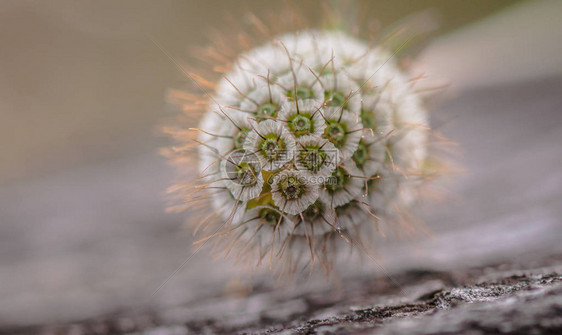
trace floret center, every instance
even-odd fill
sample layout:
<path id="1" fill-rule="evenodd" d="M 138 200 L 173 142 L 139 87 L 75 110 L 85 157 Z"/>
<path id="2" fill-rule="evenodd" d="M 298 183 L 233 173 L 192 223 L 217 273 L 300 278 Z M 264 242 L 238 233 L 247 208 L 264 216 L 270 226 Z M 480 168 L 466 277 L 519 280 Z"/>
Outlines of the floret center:
<path id="1" fill-rule="evenodd" d="M 279 136 L 275 134 L 268 134 L 262 142 L 260 148 L 262 151 L 265 158 L 270 161 L 274 161 L 280 157 L 284 148 L 284 144 L 282 139 L 277 137 Z"/>
<path id="2" fill-rule="evenodd" d="M 291 117 L 290 116 L 288 126 L 292 133 L 297 137 L 309 134 L 314 131 L 313 128 L 313 123 L 311 119 L 310 115 L 304 114 L 297 114 Z"/>
<path id="3" fill-rule="evenodd" d="M 249 129 L 243 128 L 235 135 L 233 140 L 235 149 L 240 149 L 242 148 L 247 136 Z"/>
<path id="4" fill-rule="evenodd" d="M 325 91 L 324 97 L 327 105 L 333 107 L 338 107 L 343 106 L 346 101 L 346 97 L 342 92 L 336 91 Z"/>
<path id="5" fill-rule="evenodd" d="M 277 116 L 278 106 L 272 103 L 265 103 L 261 105 L 260 105 L 257 110 L 257 120 L 260 121 L 271 118 L 275 118 Z"/>
<path id="6" fill-rule="evenodd" d="M 277 225 L 281 216 L 278 212 L 272 209 L 266 208 L 264 208 L 260 210 L 258 214 L 261 219 L 266 223 L 270 225 L 275 226 Z"/>
<path id="7" fill-rule="evenodd" d="M 321 214 L 323 210 L 322 204 L 321 203 L 317 201 L 317 202 L 311 205 L 303 212 L 303 216 L 306 221 L 308 222 L 312 222 L 321 217 Z"/>
<path id="8" fill-rule="evenodd" d="M 332 175 L 332 182 L 328 183 L 325 184 L 326 188 L 330 193 L 334 193 L 338 191 L 343 189 L 349 180 L 350 179 L 350 175 L 340 166 L 341 167 L 336 168 Z"/>
<path id="9" fill-rule="evenodd" d="M 295 176 L 289 176 L 278 182 L 278 186 L 280 190 L 286 199 L 291 200 L 297 199 L 301 197 L 305 193 L 306 189 L 306 185 Z"/>
<path id="10" fill-rule="evenodd" d="M 338 120 L 329 120 L 323 136 L 335 145 L 338 148 L 342 148 L 345 143 L 347 136 L 346 132 L 347 128 L 345 124 L 337 121 Z"/>
<path id="11" fill-rule="evenodd" d="M 364 166 L 368 159 L 369 155 L 369 148 L 366 143 L 362 140 L 360 140 L 360 141 L 357 148 L 352 157 L 353 160 L 356 164 L 358 168 L 362 168 Z"/>
<path id="12" fill-rule="evenodd" d="M 256 172 L 249 163 L 245 162 L 240 162 L 236 168 L 237 178 L 239 183 L 244 186 L 251 186 L 255 184 L 256 184 L 257 180 L 258 180 Z"/>
<path id="13" fill-rule="evenodd" d="M 299 156 L 299 162 L 308 170 L 317 173 L 323 165 L 326 160 L 327 156 L 326 152 L 317 145 L 309 145 L 311 146 L 306 146 L 300 151 Z"/>

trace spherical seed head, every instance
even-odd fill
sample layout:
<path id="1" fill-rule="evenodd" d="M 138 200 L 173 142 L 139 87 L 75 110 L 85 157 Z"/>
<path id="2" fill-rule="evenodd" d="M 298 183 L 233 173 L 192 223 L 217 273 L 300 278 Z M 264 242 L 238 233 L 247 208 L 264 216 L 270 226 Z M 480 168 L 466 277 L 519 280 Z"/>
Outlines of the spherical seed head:
<path id="1" fill-rule="evenodd" d="M 307 245 L 313 255 L 322 254 L 327 242 L 345 235 L 348 240 L 354 230 L 375 229 L 371 221 L 391 221 L 400 215 L 395 209 L 410 206 L 413 187 L 404 176 L 411 174 L 422 175 L 422 168 L 427 156 L 427 114 L 406 76 L 399 68 L 389 52 L 341 33 L 318 31 L 304 31 L 297 34 L 283 35 L 240 56 L 213 93 L 213 101 L 201 123 L 200 167 L 205 180 L 221 191 L 210 191 L 213 196 L 220 193 L 220 201 L 212 201 L 223 222 L 227 220 L 237 233 L 232 235 L 245 241 L 242 249 L 248 253 L 259 249 L 260 260 L 265 252 L 299 262 L 309 261 L 311 257 L 297 256 Z"/>

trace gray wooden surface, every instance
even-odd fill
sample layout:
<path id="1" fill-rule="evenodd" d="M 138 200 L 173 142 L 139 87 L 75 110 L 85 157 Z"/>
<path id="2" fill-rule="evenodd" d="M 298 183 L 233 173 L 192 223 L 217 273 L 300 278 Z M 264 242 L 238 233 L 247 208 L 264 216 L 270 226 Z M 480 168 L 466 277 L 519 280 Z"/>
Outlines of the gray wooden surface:
<path id="1" fill-rule="evenodd" d="M 196 333 L 205 330 L 240 331 L 247 328 L 258 329 L 304 324 L 312 330 L 315 323 L 306 320 L 347 315 L 358 306 L 386 305 L 411 299 L 411 295 L 401 296 L 372 262 L 353 263 L 345 268 L 351 286 L 338 293 L 316 276 L 287 291 L 272 287 L 268 276 L 258 277 L 253 292 L 243 299 L 226 296 L 238 271 L 227 260 L 212 261 L 205 249 L 199 253 L 152 298 L 152 293 L 191 252 L 189 232 L 182 227 L 183 215 L 165 214 L 161 194 L 174 173 L 157 154 L 148 153 L 7 187 L 1 189 L 2 222 L 0 238 L 2 284 L 0 288 L 0 324 L 11 333 L 15 326 L 65 324 L 78 320 L 98 320 L 96 316 L 117 314 L 131 330 L 164 327 L 161 334 L 183 333 L 185 323 Z M 462 162 L 470 171 L 450 187 L 455 198 L 432 207 L 423 216 L 434 233 L 435 237 L 414 241 L 387 241 L 381 246 L 380 255 L 386 269 L 408 292 L 417 290 L 418 282 L 426 290 L 443 290 L 450 293 L 453 287 L 471 284 L 480 277 L 472 275 L 469 269 L 486 272 L 486 265 L 506 263 L 513 270 L 532 268 L 556 281 L 560 274 L 560 255 L 562 251 L 562 136 L 562 78 L 556 77 L 507 86 L 468 91 L 439 105 L 434 115 L 434 121 L 441 131 L 458 141 L 463 151 Z M 424 283 L 415 274 L 425 272 L 454 276 L 461 272 L 466 280 Z M 388 325 L 388 333 L 401 333 L 396 329 L 432 322 L 424 316 L 412 324 Z M 553 284 L 537 295 L 553 296 L 559 307 L 560 288 Z M 443 326 L 459 321 L 453 313 L 463 314 L 462 309 L 450 309 L 452 314 L 441 319 Z M 382 285 L 376 294 L 362 294 L 367 284 Z M 328 295 L 329 304 L 309 304 L 318 296 Z M 502 297 L 512 296 L 511 292 L 503 292 Z M 542 266 L 555 267 L 547 271 Z M 110 323 L 118 320 L 109 316 Z"/>

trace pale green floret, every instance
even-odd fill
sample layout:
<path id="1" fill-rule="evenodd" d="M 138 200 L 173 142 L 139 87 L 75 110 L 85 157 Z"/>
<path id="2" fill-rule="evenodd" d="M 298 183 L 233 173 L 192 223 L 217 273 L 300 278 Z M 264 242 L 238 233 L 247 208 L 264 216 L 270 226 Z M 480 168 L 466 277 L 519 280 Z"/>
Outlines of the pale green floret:
<path id="1" fill-rule="evenodd" d="M 326 105 L 332 107 L 338 107 L 342 106 L 346 103 L 346 99 L 347 99 L 346 95 L 341 92 L 337 91 L 326 91 L 324 92 L 324 96 L 326 103 Z"/>
<path id="2" fill-rule="evenodd" d="M 257 110 L 256 112 L 257 116 L 257 120 L 260 121 L 267 119 L 276 118 L 278 113 L 279 108 L 276 104 L 272 103 L 265 103 L 261 105 L 260 105 Z"/>
<path id="3" fill-rule="evenodd" d="M 260 209 L 258 214 L 261 219 L 266 223 L 270 225 L 275 226 L 279 223 L 281 216 L 282 215 L 273 209 L 267 208 L 263 208 L 261 209 Z"/>
<path id="4" fill-rule="evenodd" d="M 344 146 L 347 136 L 347 125 L 336 120 L 327 120 L 327 126 L 324 132 L 324 138 L 328 139 L 337 148 L 341 148 Z"/>
<path id="5" fill-rule="evenodd" d="M 360 117 L 362 125 L 366 128 L 372 129 L 375 133 L 376 129 L 376 125 L 375 116 L 372 111 L 369 111 L 362 108 L 360 112 Z"/>
<path id="6" fill-rule="evenodd" d="M 299 153 L 299 155 L 297 158 L 302 165 L 309 171 L 316 173 L 321 169 L 327 158 L 326 152 L 319 147 L 321 146 L 315 145 L 309 145 L 304 147 Z"/>
<path id="7" fill-rule="evenodd" d="M 306 222 L 313 222 L 319 218 L 322 217 L 322 212 L 323 214 L 324 210 L 322 203 L 318 201 L 308 207 L 303 213 L 303 216 Z"/>
<path id="8" fill-rule="evenodd" d="M 288 121 L 287 125 L 290 131 L 297 137 L 312 134 L 314 131 L 314 121 L 312 120 L 312 116 L 308 113 L 304 113 L 302 114 L 296 114 L 291 116 Z"/>
<path id="9" fill-rule="evenodd" d="M 237 181 L 241 184 L 239 185 L 248 186 L 252 186 L 256 184 L 258 180 L 257 172 L 255 171 L 249 163 L 245 162 L 240 162 L 236 167 Z"/>
<path id="10" fill-rule="evenodd" d="M 293 176 L 290 176 L 278 182 L 278 187 L 280 191 L 286 199 L 291 200 L 299 199 L 306 191 L 306 185 L 302 181 L 297 178 Z"/>
<path id="11" fill-rule="evenodd" d="M 248 135 L 249 129 L 243 128 L 233 137 L 234 148 L 237 149 L 242 149 L 247 136 Z"/>
<path id="12" fill-rule="evenodd" d="M 296 88 L 296 99 L 299 100 L 313 99 L 314 97 L 314 92 L 311 87 L 300 86 Z M 295 90 L 288 90 L 287 93 L 287 97 L 294 99 L 295 99 Z"/>
<path id="13" fill-rule="evenodd" d="M 259 147 L 263 154 L 265 158 L 269 161 L 274 161 L 280 157 L 285 149 L 284 141 L 278 135 L 274 134 L 269 134 L 263 137 L 266 137 L 262 141 Z"/>
<path id="14" fill-rule="evenodd" d="M 352 158 L 358 168 L 361 169 L 363 168 L 369 157 L 369 147 L 365 141 L 361 139 L 356 150 L 352 156 Z"/>
<path id="15" fill-rule="evenodd" d="M 342 190 L 348 182 L 351 177 L 345 170 L 342 166 L 336 168 L 336 169 L 332 174 L 332 182 L 324 184 L 327 190 L 330 194 L 336 193 L 338 191 Z"/>

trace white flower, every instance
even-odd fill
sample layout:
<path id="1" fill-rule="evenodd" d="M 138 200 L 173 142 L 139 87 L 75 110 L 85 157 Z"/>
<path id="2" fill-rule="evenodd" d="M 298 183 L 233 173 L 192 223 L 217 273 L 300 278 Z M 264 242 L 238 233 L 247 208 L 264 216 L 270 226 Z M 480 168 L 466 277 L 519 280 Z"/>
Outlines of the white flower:
<path id="1" fill-rule="evenodd" d="M 217 133 L 216 147 L 222 155 L 226 155 L 234 150 L 241 150 L 248 134 L 252 129 L 249 118 L 247 114 L 235 111 L 223 109 L 226 115 L 223 122 L 221 122 L 222 126 Z"/>
<path id="2" fill-rule="evenodd" d="M 355 151 L 351 157 L 356 166 L 362 173 L 361 175 L 365 177 L 371 177 L 376 175 L 382 168 L 386 155 L 385 141 L 372 135 L 365 129 L 365 135 L 361 138 Z"/>
<path id="3" fill-rule="evenodd" d="M 274 176 L 272 180 L 271 189 L 274 204 L 283 211 L 282 212 L 295 215 L 301 213 L 305 210 L 318 199 L 318 185 L 316 184 L 309 183 L 305 174 L 295 170 L 283 170 Z"/>
<path id="4" fill-rule="evenodd" d="M 287 98 L 281 88 L 273 83 L 267 82 L 267 77 L 256 89 L 248 94 L 240 103 L 240 110 L 251 115 L 257 119 L 257 121 L 262 121 L 270 118 L 275 119 L 280 111 L 281 107 Z"/>
<path id="5" fill-rule="evenodd" d="M 327 260 L 340 240 L 368 238 L 378 223 L 395 223 L 419 197 L 419 187 L 415 177 L 423 176 L 428 154 L 428 115 L 406 74 L 399 68 L 391 52 L 377 46 L 371 46 L 343 33 L 313 30 L 282 35 L 229 61 L 230 70 L 218 84 L 199 126 L 199 166 L 201 183 L 197 192 L 206 193 L 217 217 L 231 224 L 225 238 L 233 240 L 224 247 L 235 247 L 245 254 L 257 254 L 260 261 L 266 255 L 284 257 L 290 270 L 310 264 L 313 256 Z M 308 250 L 313 255 L 307 258 L 302 254 Z M 180 143 L 179 148 L 189 147 L 189 143 Z M 183 156 L 177 161 L 188 161 Z"/>
<path id="6" fill-rule="evenodd" d="M 360 139 L 361 139 L 363 126 L 360 120 L 360 116 L 356 115 L 341 107 L 326 107 L 324 117 L 326 121 L 326 128 L 324 132 L 324 137 L 334 144 L 335 147 L 341 151 L 343 160 L 344 159 L 350 158 L 356 149 Z"/>
<path id="7" fill-rule="evenodd" d="M 361 96 L 359 93 L 360 88 L 358 84 L 349 79 L 343 72 L 339 72 L 335 73 L 331 72 L 332 73 L 323 74 L 321 78 L 322 86 L 324 90 L 324 94 L 325 104 L 330 107 L 335 107 L 339 108 L 343 106 L 344 109 L 356 115 L 359 115 L 361 108 Z"/>
<path id="8" fill-rule="evenodd" d="M 307 100 L 292 100 L 284 103 L 278 117 L 278 120 L 286 123 L 286 126 L 297 139 L 299 136 L 312 135 L 321 136 L 324 132 L 326 125 L 323 116 L 323 112 L 322 105 L 315 100 L 309 99 Z"/>
<path id="9" fill-rule="evenodd" d="M 282 123 L 271 120 L 267 120 L 257 123 L 249 133 L 243 146 L 247 153 L 255 155 L 258 159 L 263 169 L 267 171 L 277 170 L 292 159 L 295 151 L 295 141 L 293 137 Z"/>
<path id="10" fill-rule="evenodd" d="M 261 167 L 257 159 L 243 151 L 235 151 L 221 160 L 221 173 L 224 183 L 231 193 L 234 198 L 239 200 L 246 201 L 256 198 L 260 195 L 264 182 L 261 172 Z"/>
<path id="11" fill-rule="evenodd" d="M 294 64 L 293 70 L 279 77 L 276 82 L 279 86 L 283 88 L 285 94 L 289 99 L 296 100 L 294 99 L 301 100 L 312 99 L 322 102 L 324 99 L 324 91 L 319 80 L 314 75 L 306 65 L 302 64 Z"/>
<path id="12" fill-rule="evenodd" d="M 339 152 L 330 141 L 324 138 L 316 136 L 303 136 L 297 139 L 297 149 L 295 155 L 295 165 L 298 170 L 307 173 L 309 176 L 309 182 L 323 183 L 325 178 L 331 175 L 340 162 Z"/>
<path id="13" fill-rule="evenodd" d="M 320 191 L 320 200 L 331 209 L 344 205 L 362 196 L 362 188 L 364 184 L 364 180 L 361 175 L 361 173 L 352 161 L 348 160 L 341 165 L 337 167 Z"/>

